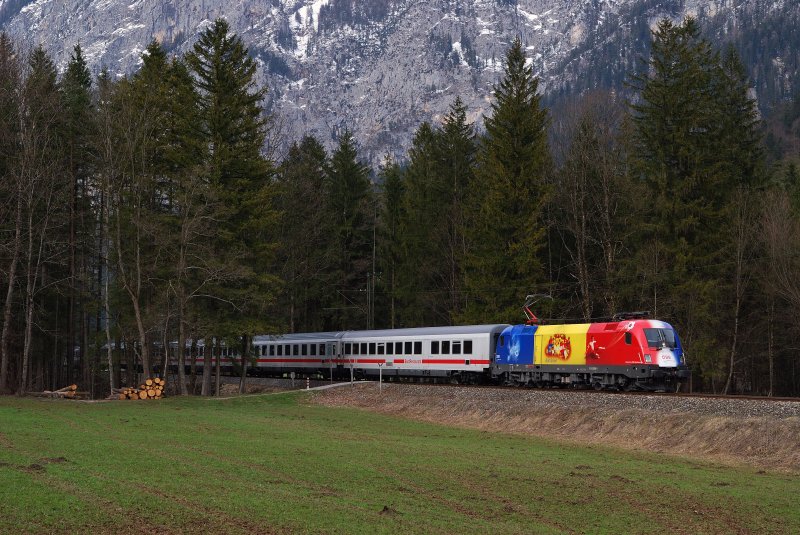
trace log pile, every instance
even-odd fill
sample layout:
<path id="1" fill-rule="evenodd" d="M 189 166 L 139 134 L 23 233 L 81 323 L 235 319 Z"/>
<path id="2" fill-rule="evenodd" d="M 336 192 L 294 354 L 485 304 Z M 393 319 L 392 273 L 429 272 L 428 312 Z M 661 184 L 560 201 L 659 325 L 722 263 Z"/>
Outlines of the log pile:
<path id="1" fill-rule="evenodd" d="M 160 378 L 149 378 L 137 388 L 129 387 L 113 390 L 111 399 L 127 400 L 161 399 L 164 388 L 166 384 L 164 380 Z"/>
<path id="2" fill-rule="evenodd" d="M 67 399 L 81 399 L 87 396 L 87 392 L 78 392 L 76 383 L 54 391 L 46 390 L 40 393 L 29 393 L 29 395 L 33 395 L 39 397 L 43 397 Z"/>

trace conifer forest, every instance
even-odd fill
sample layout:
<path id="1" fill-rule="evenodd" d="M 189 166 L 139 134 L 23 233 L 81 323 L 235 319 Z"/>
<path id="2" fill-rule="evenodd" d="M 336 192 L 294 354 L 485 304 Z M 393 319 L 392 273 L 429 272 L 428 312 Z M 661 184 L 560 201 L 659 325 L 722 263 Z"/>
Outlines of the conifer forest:
<path id="1" fill-rule="evenodd" d="M 623 311 L 645 311 L 677 328 L 692 372 L 692 391 L 800 396 L 800 175 L 796 164 L 800 139 L 800 95 L 763 117 L 752 97 L 751 82 L 736 50 L 714 46 L 691 17 L 681 23 L 662 20 L 652 32 L 650 52 L 618 91 L 585 91 L 547 107 L 519 39 L 510 45 L 486 117 L 472 124 L 458 95 L 439 124 L 420 123 L 408 153 L 372 168 L 359 157 L 359 141 L 348 131 L 339 132 L 334 146 L 313 137 L 283 140 L 280 120 L 264 111 L 265 89 L 256 82 L 256 65 L 245 44 L 221 19 L 206 28 L 188 54 L 171 56 L 155 41 L 146 48 L 140 70 L 125 77 L 91 73 L 78 46 L 61 74 L 44 48 L 0 38 L 0 393 L 38 391 L 76 382 L 96 397 L 135 381 L 127 371 L 163 366 L 168 351 L 205 339 L 204 375 L 178 367 L 183 393 L 210 394 L 212 359 L 225 347 L 242 347 L 242 365 L 246 370 L 250 337 L 257 334 L 522 322 L 525 295 L 541 294 L 534 311 L 550 323 L 597 321 Z"/>

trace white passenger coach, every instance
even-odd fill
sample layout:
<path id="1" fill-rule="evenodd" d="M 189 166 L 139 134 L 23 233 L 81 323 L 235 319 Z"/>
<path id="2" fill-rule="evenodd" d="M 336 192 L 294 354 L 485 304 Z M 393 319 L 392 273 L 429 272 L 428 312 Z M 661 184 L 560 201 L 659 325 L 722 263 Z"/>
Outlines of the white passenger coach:
<path id="1" fill-rule="evenodd" d="M 445 377 L 466 382 L 476 381 L 485 376 L 493 361 L 497 339 L 508 324 L 487 325 L 312 333 L 257 336 L 253 340 L 257 361 L 257 372 L 267 375 L 280 375 L 291 372 L 338 377 L 350 376 L 351 372 L 357 377 L 382 375 L 388 379 L 395 377 Z"/>

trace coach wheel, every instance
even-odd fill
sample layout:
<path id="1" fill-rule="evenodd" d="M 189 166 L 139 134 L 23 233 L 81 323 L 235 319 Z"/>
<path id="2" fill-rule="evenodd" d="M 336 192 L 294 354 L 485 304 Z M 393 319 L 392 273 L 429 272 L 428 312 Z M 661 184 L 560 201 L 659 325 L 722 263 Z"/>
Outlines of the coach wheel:
<path id="1" fill-rule="evenodd" d="M 598 381 L 593 384 L 593 386 L 594 390 L 599 391 L 603 389 L 603 385 Z"/>

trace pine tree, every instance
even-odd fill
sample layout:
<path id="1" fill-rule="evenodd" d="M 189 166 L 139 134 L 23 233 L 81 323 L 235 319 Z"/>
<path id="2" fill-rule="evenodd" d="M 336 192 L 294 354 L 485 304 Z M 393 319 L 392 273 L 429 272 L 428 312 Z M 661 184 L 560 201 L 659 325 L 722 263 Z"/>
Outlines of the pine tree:
<path id="1" fill-rule="evenodd" d="M 261 103 L 266 94 L 266 88 L 257 87 L 255 77 L 257 66 L 239 36 L 230 33 L 229 23 L 220 18 L 201 34 L 192 51 L 186 55 L 186 61 L 196 78 L 204 120 L 204 134 L 209 147 L 211 180 L 226 189 L 230 189 L 237 194 L 246 194 L 258 189 L 270 175 L 269 163 L 262 157 L 261 151 L 265 140 L 267 123 Z"/>
<path id="2" fill-rule="evenodd" d="M 272 208 L 272 166 L 262 153 L 266 138 L 267 122 L 262 105 L 267 88 L 257 87 L 255 77 L 257 66 L 240 38 L 231 32 L 226 20 L 218 19 L 203 33 L 185 59 L 195 77 L 203 123 L 203 134 L 209 159 L 206 165 L 210 186 L 217 190 L 219 199 L 234 212 L 218 229 L 217 247 L 231 257 L 240 258 L 241 277 L 235 282 L 225 282 L 226 299 L 217 302 L 229 304 L 218 310 L 226 318 L 231 336 L 238 331 L 242 341 L 242 390 L 249 356 L 249 338 L 254 332 L 268 329 L 264 310 L 272 303 L 277 279 L 270 269 L 275 247 L 270 239 L 278 216 Z"/>
<path id="3" fill-rule="evenodd" d="M 165 52 L 157 42 L 151 42 L 143 55 L 143 67 L 129 79 L 124 79 L 114 85 L 103 110 L 103 133 L 96 139 L 102 158 L 102 170 L 110 212 L 108 232 L 113 243 L 110 254 L 113 259 L 114 278 L 126 303 L 125 316 L 132 319 L 132 325 L 124 326 L 136 333 L 136 343 L 145 376 L 152 374 L 151 336 L 147 333 L 156 332 L 163 323 L 160 316 L 169 304 L 165 283 L 168 278 L 168 267 L 163 260 L 170 245 L 161 240 L 163 219 L 168 210 L 165 179 L 165 153 L 168 64 Z"/>
<path id="4" fill-rule="evenodd" d="M 73 347 L 81 346 L 82 354 L 83 381 L 87 383 L 89 369 L 86 352 L 87 348 L 75 336 L 82 331 L 81 326 L 87 320 L 85 299 L 89 296 L 90 282 L 88 278 L 91 266 L 84 264 L 91 257 L 93 224 L 91 210 L 91 148 L 91 139 L 93 115 L 91 96 L 91 76 L 83 56 L 80 45 L 76 45 L 60 86 L 65 110 L 64 123 L 65 167 L 72 183 L 69 224 L 69 263 L 67 276 L 70 282 L 68 298 L 67 337 L 64 358 L 70 364 L 67 368 L 69 382 L 73 381 L 71 374 L 74 367 L 70 361 L 73 357 Z"/>
<path id="5" fill-rule="evenodd" d="M 280 246 L 278 257 L 281 264 L 281 276 L 284 282 L 282 298 L 278 306 L 279 315 L 287 316 L 285 322 L 289 332 L 322 331 L 324 314 L 320 296 L 326 295 L 333 260 L 330 256 L 331 223 L 325 194 L 327 155 L 324 148 L 314 136 L 305 136 L 299 144 L 293 144 L 279 169 L 277 204 L 283 208 L 279 230 Z"/>
<path id="6" fill-rule="evenodd" d="M 370 325 L 371 321 L 372 264 L 374 224 L 375 215 L 368 167 L 358 160 L 355 142 L 350 132 L 345 130 L 339 140 L 338 146 L 331 156 L 327 169 L 327 192 L 330 216 L 333 224 L 333 237 L 331 258 L 335 259 L 332 283 L 337 306 L 338 312 L 333 315 L 331 328 L 350 329 L 363 325 Z"/>
<path id="7" fill-rule="evenodd" d="M 441 201 L 440 214 L 444 220 L 435 227 L 445 230 L 441 245 L 442 257 L 441 266 L 443 270 L 441 280 L 448 293 L 445 306 L 450 315 L 449 321 L 453 321 L 463 311 L 464 264 L 467 253 L 467 246 L 465 232 L 465 204 L 468 186 L 472 182 L 476 159 L 477 145 L 472 125 L 467 123 L 466 113 L 467 108 L 458 96 L 445 117 L 436 142 L 436 155 L 439 178 L 445 187 L 446 195 Z"/>
<path id="8" fill-rule="evenodd" d="M 409 154 L 409 164 L 405 171 L 405 182 L 400 233 L 403 251 L 397 291 L 403 302 L 400 315 L 405 325 L 440 325 L 453 324 L 463 308 L 464 260 L 466 253 L 465 220 L 467 188 L 472 179 L 475 162 L 476 142 L 472 126 L 466 123 L 466 107 L 458 97 L 445 117 L 441 128 L 435 129 L 425 122 L 415 134 Z"/>
<path id="9" fill-rule="evenodd" d="M 47 288 L 45 281 L 48 271 L 45 267 L 60 264 L 64 259 L 63 239 L 59 235 L 63 225 L 69 218 L 69 212 L 64 210 L 64 206 L 69 206 L 69 184 L 65 179 L 60 165 L 63 152 L 60 111 L 62 106 L 54 63 L 40 45 L 31 52 L 28 73 L 24 83 L 20 117 L 20 149 L 16 179 L 21 181 L 23 194 L 23 243 L 22 268 L 25 277 L 24 292 L 24 337 L 17 392 L 22 394 L 30 387 L 31 369 L 43 369 L 42 348 L 36 351 L 37 341 L 33 336 L 34 323 L 47 323 L 44 319 L 35 315 L 42 291 Z"/>
<path id="10" fill-rule="evenodd" d="M 404 188 L 401 207 L 402 218 L 399 225 L 401 257 L 397 280 L 397 294 L 402 304 L 398 314 L 401 325 L 409 327 L 447 323 L 448 315 L 440 305 L 442 289 L 436 277 L 442 255 L 440 247 L 441 228 L 440 227 L 442 210 L 448 205 L 446 186 L 440 174 L 437 159 L 437 133 L 429 123 L 423 123 L 415 133 L 409 153 L 409 162 L 404 174 Z"/>
<path id="11" fill-rule="evenodd" d="M 651 267 L 642 271 L 643 289 L 654 312 L 660 317 L 673 318 L 695 358 L 696 367 L 715 391 L 726 367 L 726 344 L 719 339 L 727 326 L 739 324 L 746 275 L 741 269 L 748 254 L 743 233 L 737 232 L 748 218 L 740 208 L 748 190 L 759 183 L 761 153 L 755 109 L 747 94 L 747 81 L 736 54 L 730 50 L 722 58 L 701 35 L 695 19 L 687 18 L 680 26 L 663 19 L 653 33 L 652 52 L 641 73 L 632 77 L 631 86 L 639 92 L 639 100 L 631 106 L 634 124 L 635 160 L 633 164 L 648 189 L 648 211 L 638 254 L 638 265 Z M 732 303 L 727 295 L 737 295 Z M 736 351 L 736 341 L 729 354 Z"/>
<path id="12" fill-rule="evenodd" d="M 402 203 L 404 195 L 405 184 L 403 171 L 397 162 L 387 155 L 380 170 L 381 196 L 379 257 L 383 278 L 381 286 L 383 298 L 382 306 L 388 309 L 387 324 L 383 327 L 396 328 L 398 319 L 397 307 L 399 276 L 398 272 L 401 266 L 402 251 L 401 246 L 401 226 L 404 215 Z"/>
<path id="13" fill-rule="evenodd" d="M 469 240 L 466 268 L 466 284 L 470 301 L 462 318 L 466 321 L 509 321 L 518 316 L 520 304 L 526 294 L 535 293 L 544 281 L 544 269 L 540 255 L 546 230 L 543 220 L 543 213 L 548 194 L 546 177 L 550 163 L 546 131 L 548 122 L 546 110 L 541 107 L 537 78 L 527 64 L 521 41 L 517 38 L 507 53 L 504 77 L 495 89 L 495 101 L 492 105 L 492 115 L 485 120 L 486 134 L 478 154 L 477 167 L 470 189 L 468 236 Z"/>
<path id="14" fill-rule="evenodd" d="M 2 328 L 0 335 L 0 394 L 4 394 L 12 385 L 10 369 L 11 359 L 9 348 L 12 326 L 12 316 L 20 262 L 22 239 L 23 194 L 24 190 L 22 181 L 15 179 L 14 160 L 19 155 L 20 101 L 21 71 L 17 54 L 11 41 L 5 32 L 0 32 L 0 196 L 6 200 L 0 209 L 0 227 L 4 230 L 1 250 L 5 251 L 0 257 L 3 263 L 0 277 L 3 301 Z"/>

